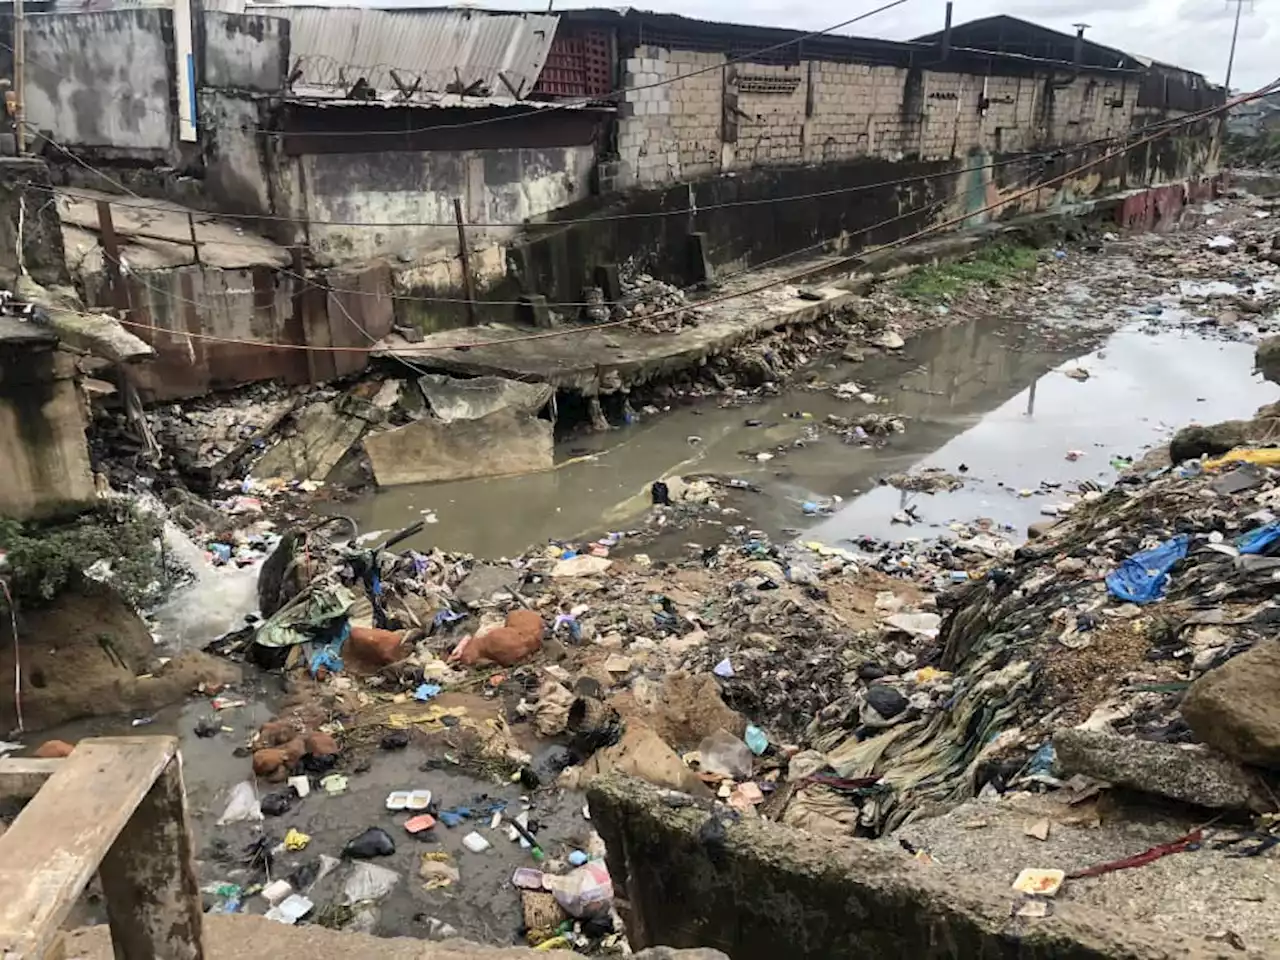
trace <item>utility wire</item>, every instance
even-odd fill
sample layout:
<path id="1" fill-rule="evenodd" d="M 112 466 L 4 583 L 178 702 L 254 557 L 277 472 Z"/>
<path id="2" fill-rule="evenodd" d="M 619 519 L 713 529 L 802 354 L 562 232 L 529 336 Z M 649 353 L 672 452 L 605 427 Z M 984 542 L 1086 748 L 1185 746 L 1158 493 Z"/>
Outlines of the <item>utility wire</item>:
<path id="1" fill-rule="evenodd" d="M 1063 182 L 1086 170 L 1126 154 L 1171 132 L 1263 96 L 1280 86 L 1280 77 L 1255 92 L 1227 100 L 1224 104 L 1188 115 L 1160 130 L 1122 147 L 988 205 L 842 259 L 834 263 L 825 263 L 751 287 L 699 301 L 694 307 L 703 307 L 738 299 L 848 264 L 874 253 L 898 247 L 957 225 L 973 217 L 996 210 L 1024 197 Z M 492 340 L 457 344 L 411 345 L 396 352 L 414 356 L 428 352 L 475 349 L 582 334 L 633 323 L 634 317 L 587 326 L 561 329 Z M 121 320 L 121 325 L 207 341 L 256 346 L 261 348 L 326 352 L 349 352 L 366 353 L 381 352 L 379 348 L 274 344 L 258 341 L 173 331 L 153 325 Z M 682 307 L 649 315 L 645 320 L 659 319 L 688 308 Z"/>

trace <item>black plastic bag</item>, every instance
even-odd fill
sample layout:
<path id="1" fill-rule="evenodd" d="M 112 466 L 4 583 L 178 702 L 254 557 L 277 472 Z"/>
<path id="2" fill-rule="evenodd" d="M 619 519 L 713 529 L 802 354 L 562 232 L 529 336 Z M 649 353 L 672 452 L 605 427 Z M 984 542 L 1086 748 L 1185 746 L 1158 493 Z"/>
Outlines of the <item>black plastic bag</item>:
<path id="1" fill-rule="evenodd" d="M 368 859 L 376 857 L 393 855 L 395 851 L 395 843 L 389 834 L 381 828 L 372 827 L 352 839 L 343 847 L 343 856 L 356 859 Z"/>

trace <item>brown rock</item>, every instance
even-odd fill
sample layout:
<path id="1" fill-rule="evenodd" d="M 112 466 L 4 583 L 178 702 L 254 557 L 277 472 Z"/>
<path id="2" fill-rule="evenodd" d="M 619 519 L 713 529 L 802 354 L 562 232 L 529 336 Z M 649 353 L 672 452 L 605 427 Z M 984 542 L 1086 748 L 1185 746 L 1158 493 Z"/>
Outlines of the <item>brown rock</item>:
<path id="1" fill-rule="evenodd" d="M 1249 764 L 1280 769 L 1280 700 L 1276 697 L 1280 686 L 1280 642 L 1265 641 L 1205 674 L 1190 687 L 1181 704 L 1183 717 L 1197 738 L 1230 757 Z"/>
<path id="2" fill-rule="evenodd" d="M 394 663 L 401 659 L 405 652 L 403 646 L 404 634 L 400 632 L 358 626 L 351 628 L 350 635 L 343 651 L 344 660 L 350 660 L 357 669 L 372 670 Z"/>
<path id="3" fill-rule="evenodd" d="M 536 641 L 540 645 L 544 630 L 544 621 L 539 614 L 530 610 L 518 609 L 510 612 L 506 619 L 506 627 L 517 632 L 529 642 Z"/>
<path id="4" fill-rule="evenodd" d="M 328 734 L 319 731 L 308 734 L 305 743 L 307 753 L 313 756 L 322 757 L 334 756 L 340 754 L 340 747 L 334 738 Z"/>
<path id="5" fill-rule="evenodd" d="M 34 753 L 34 757 L 47 759 L 64 758 L 70 755 L 74 749 L 74 745 L 62 740 L 48 740 L 41 744 Z"/>
<path id="6" fill-rule="evenodd" d="M 271 777 L 286 769 L 287 755 L 284 750 L 277 748 L 264 748 L 256 751 L 253 755 L 253 771 L 255 775 L 262 777 Z"/>
<path id="7" fill-rule="evenodd" d="M 299 734 L 293 725 L 284 721 L 272 721 L 263 725 L 259 730 L 256 737 L 257 742 L 265 747 L 278 747 L 296 738 Z"/>
<path id="8" fill-rule="evenodd" d="M 298 737 L 283 745 L 279 749 L 285 754 L 285 766 L 291 769 L 295 767 L 307 752 L 306 744 L 302 738 Z"/>

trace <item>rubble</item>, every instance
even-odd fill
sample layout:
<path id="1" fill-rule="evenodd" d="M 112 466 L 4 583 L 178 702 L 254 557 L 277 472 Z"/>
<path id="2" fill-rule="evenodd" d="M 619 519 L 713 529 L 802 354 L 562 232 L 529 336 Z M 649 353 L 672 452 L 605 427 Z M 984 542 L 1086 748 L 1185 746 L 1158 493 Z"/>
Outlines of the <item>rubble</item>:
<path id="1" fill-rule="evenodd" d="M 1182 716 L 1197 739 L 1241 762 L 1275 769 L 1280 767 L 1280 705 L 1273 694 L 1280 686 L 1280 645 L 1273 640 L 1262 643 L 1206 672 L 1190 686 L 1180 705 Z M 1220 648 L 1203 663 L 1212 665 L 1225 650 Z"/>

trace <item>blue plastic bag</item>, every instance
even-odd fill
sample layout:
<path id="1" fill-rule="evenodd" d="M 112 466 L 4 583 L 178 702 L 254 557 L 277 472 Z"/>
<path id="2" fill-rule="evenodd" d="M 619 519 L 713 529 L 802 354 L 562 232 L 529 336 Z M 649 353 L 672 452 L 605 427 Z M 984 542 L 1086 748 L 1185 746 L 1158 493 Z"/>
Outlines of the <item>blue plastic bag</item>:
<path id="1" fill-rule="evenodd" d="M 1241 554 L 1265 554 L 1274 542 L 1280 539 L 1280 521 L 1264 525 L 1237 538 L 1236 543 Z"/>
<path id="2" fill-rule="evenodd" d="M 1181 534 L 1155 548 L 1137 553 L 1128 558 L 1114 571 L 1106 577 L 1106 584 L 1111 594 L 1121 600 L 1141 604 L 1154 602 L 1163 596 L 1171 567 L 1187 555 L 1190 539 L 1189 535 Z"/>

